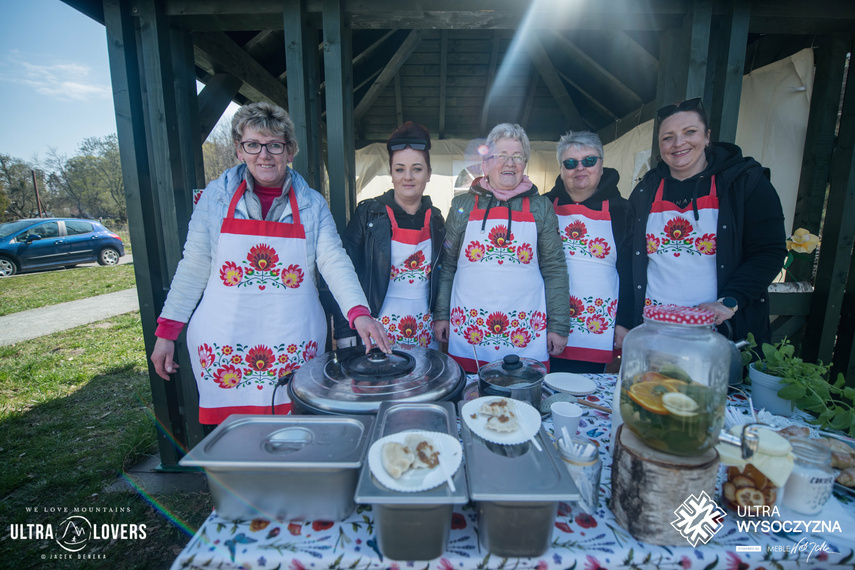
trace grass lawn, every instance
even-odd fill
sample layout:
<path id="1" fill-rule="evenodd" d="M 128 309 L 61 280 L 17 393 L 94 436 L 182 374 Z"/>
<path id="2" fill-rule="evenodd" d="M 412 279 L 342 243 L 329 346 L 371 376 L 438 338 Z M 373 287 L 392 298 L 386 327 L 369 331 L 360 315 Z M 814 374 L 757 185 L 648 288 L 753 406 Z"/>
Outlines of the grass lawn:
<path id="1" fill-rule="evenodd" d="M 127 569 L 168 568 L 190 536 L 158 510 L 164 511 L 194 532 L 210 513 L 213 504 L 207 492 L 146 497 L 131 492 L 105 493 L 104 489 L 144 456 L 157 452 L 156 437 L 151 414 L 151 399 L 139 312 L 135 312 L 0 349 L 0 466 L 0 519 L 5 529 L 0 544 L 0 559 L 4 567 L 118 568 Z M 146 524 L 146 539 L 92 540 L 82 552 L 99 559 L 50 561 L 50 556 L 68 554 L 55 541 L 46 539 L 11 540 L 10 525 L 18 525 L 25 533 L 28 524 L 52 524 L 54 529 L 77 509 L 93 524 Z M 94 273 L 122 268 L 96 268 Z"/>
<path id="2" fill-rule="evenodd" d="M 135 287 L 134 265 L 130 264 L 100 267 L 85 267 L 26 274 L 0 279 L 0 316 L 59 303 L 86 298 L 97 295 L 114 292 Z"/>

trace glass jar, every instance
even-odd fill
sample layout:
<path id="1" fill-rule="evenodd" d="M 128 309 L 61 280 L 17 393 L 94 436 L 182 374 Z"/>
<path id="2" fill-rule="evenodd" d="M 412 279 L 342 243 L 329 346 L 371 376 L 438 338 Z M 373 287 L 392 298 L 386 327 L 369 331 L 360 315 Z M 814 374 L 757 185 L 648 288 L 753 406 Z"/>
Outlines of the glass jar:
<path id="1" fill-rule="evenodd" d="M 724 413 L 731 358 L 730 342 L 712 329 L 714 314 L 710 311 L 693 307 L 663 305 L 644 308 L 644 323 L 627 333 L 623 345 L 618 408 L 622 421 L 648 446 L 670 454 L 689 456 L 701 455 L 715 445 L 724 422 Z"/>
<path id="2" fill-rule="evenodd" d="M 785 485 L 783 503 L 788 508 L 801 514 L 810 515 L 819 513 L 831 497 L 835 476 L 831 463 L 831 454 L 830 450 L 805 438 L 790 438 L 795 458 L 794 467 Z"/>

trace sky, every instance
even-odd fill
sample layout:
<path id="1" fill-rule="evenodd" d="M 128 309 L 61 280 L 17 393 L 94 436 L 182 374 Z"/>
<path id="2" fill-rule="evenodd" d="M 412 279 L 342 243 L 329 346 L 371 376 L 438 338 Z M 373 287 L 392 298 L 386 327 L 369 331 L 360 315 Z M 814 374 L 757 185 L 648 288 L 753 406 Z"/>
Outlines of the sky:
<path id="1" fill-rule="evenodd" d="M 0 126 L 0 153 L 29 161 L 46 159 L 52 148 L 61 156 L 73 156 L 85 138 L 105 136 L 116 132 L 105 27 L 59 0 L 0 0 Z"/>

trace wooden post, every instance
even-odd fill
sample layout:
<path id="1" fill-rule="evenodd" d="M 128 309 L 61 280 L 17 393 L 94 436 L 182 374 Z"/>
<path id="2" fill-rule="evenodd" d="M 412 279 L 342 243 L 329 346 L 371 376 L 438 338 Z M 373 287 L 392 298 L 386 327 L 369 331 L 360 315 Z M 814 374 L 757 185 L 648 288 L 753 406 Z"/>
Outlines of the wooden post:
<path id="1" fill-rule="evenodd" d="M 732 143 L 735 141 L 745 61 L 745 56 L 750 16 L 750 2 L 741 0 L 730 0 L 727 14 L 720 24 L 720 29 L 710 50 L 716 50 L 715 79 L 711 102 L 707 99 L 708 118 L 713 140 Z"/>

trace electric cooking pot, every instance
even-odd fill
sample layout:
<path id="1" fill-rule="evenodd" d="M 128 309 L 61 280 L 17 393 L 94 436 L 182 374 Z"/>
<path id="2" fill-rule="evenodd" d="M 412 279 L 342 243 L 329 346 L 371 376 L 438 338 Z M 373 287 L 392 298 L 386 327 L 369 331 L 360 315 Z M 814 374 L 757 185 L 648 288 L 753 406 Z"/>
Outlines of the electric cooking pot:
<path id="1" fill-rule="evenodd" d="M 467 380 L 464 371 L 451 357 L 436 350 L 410 345 L 395 345 L 392 354 L 387 355 L 374 348 L 366 355 L 364 347 L 353 347 L 325 353 L 316 357 L 295 372 L 287 388 L 293 414 L 375 414 L 383 401 L 414 402 L 458 401 Z"/>

